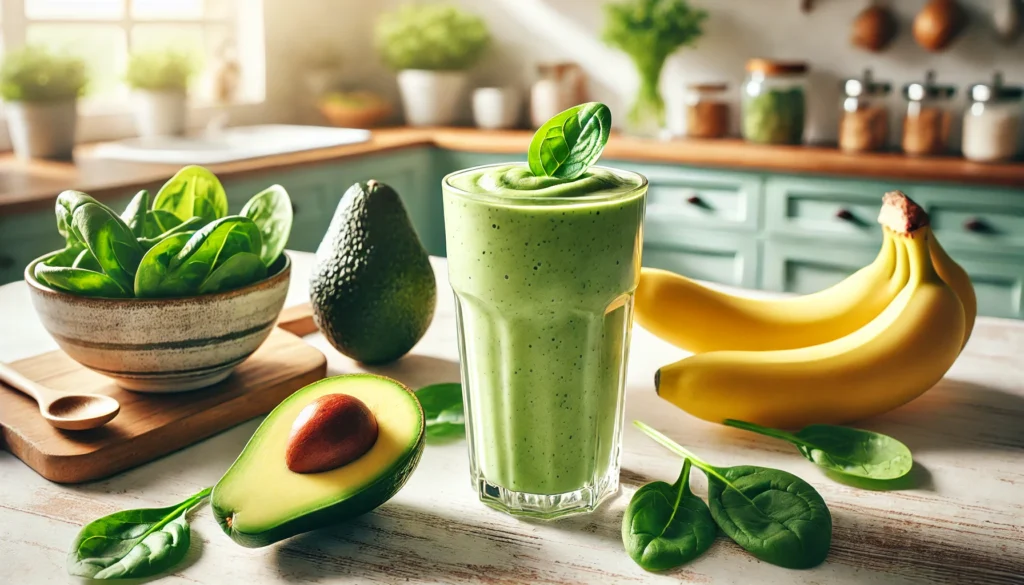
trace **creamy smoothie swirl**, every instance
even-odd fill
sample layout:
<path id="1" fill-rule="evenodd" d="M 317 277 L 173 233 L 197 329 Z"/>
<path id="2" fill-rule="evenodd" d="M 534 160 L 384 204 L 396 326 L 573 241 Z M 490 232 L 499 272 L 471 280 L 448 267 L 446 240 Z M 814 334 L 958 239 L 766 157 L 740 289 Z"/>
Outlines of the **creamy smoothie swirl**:
<path id="1" fill-rule="evenodd" d="M 487 166 L 462 172 L 449 177 L 447 182 L 454 188 L 467 193 L 476 194 L 489 194 L 508 197 L 578 197 L 598 195 L 609 192 L 619 192 L 630 191 L 640 186 L 642 180 L 638 175 L 628 174 L 621 174 L 607 168 L 593 167 L 576 179 L 565 179 L 548 176 L 535 176 L 525 164 L 509 164 L 507 165 Z"/>

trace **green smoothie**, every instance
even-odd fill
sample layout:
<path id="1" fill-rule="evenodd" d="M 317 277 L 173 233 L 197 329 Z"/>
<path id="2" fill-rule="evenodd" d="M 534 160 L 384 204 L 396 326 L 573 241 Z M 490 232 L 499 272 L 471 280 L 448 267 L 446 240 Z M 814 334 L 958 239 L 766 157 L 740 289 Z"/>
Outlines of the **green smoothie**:
<path id="1" fill-rule="evenodd" d="M 632 299 L 639 275 L 646 182 L 640 175 L 594 167 L 574 180 L 534 176 L 525 165 L 512 164 L 475 168 L 447 176 L 443 182 L 449 277 L 456 296 L 472 473 L 484 500 L 510 511 L 548 517 L 591 509 L 617 489 L 625 368 L 632 318 Z"/>

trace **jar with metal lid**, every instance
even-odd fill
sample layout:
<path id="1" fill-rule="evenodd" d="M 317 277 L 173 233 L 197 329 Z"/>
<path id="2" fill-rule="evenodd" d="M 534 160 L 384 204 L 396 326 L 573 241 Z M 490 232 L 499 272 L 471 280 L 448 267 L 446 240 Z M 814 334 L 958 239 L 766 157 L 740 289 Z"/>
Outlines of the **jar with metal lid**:
<path id="1" fill-rule="evenodd" d="M 748 74 L 743 87 L 743 102 L 742 131 L 745 139 L 752 142 L 768 144 L 798 144 L 802 142 L 805 123 L 807 64 L 802 62 L 791 62 L 762 59 L 749 60 L 746 67 Z"/>
<path id="2" fill-rule="evenodd" d="M 934 72 L 928 71 L 925 81 L 912 83 L 904 86 L 903 93 L 907 103 L 907 109 L 903 124 L 902 145 L 904 152 L 910 155 L 935 155 L 944 153 L 948 150 L 951 124 L 954 108 L 953 98 L 955 94 L 955 87 L 935 84 Z"/>
<path id="3" fill-rule="evenodd" d="M 888 137 L 888 121 L 889 111 L 885 101 L 891 92 L 891 83 L 873 81 L 871 70 L 865 70 L 862 79 L 852 78 L 842 82 L 844 95 L 841 108 L 839 135 L 839 148 L 848 152 L 859 152 L 878 151 L 885 147 Z"/>
<path id="4" fill-rule="evenodd" d="M 729 132 L 729 105 L 726 98 L 728 85 L 724 83 L 700 83 L 687 86 L 684 100 L 686 115 L 686 136 L 698 138 L 722 138 Z"/>
<path id="5" fill-rule="evenodd" d="M 992 82 L 972 85 L 968 92 L 970 104 L 964 115 L 962 143 L 963 155 L 969 160 L 981 162 L 998 162 L 1013 159 L 1019 151 L 1020 130 L 1024 92 L 1023 87 L 1003 85 L 1002 75 L 997 72 Z"/>

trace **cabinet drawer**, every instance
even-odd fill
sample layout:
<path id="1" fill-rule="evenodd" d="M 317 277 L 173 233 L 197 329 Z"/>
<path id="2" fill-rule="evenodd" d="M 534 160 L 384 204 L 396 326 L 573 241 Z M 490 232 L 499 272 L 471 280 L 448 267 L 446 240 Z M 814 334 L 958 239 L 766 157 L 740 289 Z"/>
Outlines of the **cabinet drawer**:
<path id="1" fill-rule="evenodd" d="M 970 275 L 978 300 L 978 311 L 980 315 L 995 317 L 1024 318 L 1024 257 L 1000 256 L 976 253 L 952 252 L 952 256 Z"/>
<path id="2" fill-rule="evenodd" d="M 762 288 L 766 290 L 804 294 L 816 292 L 836 284 L 872 261 L 877 257 L 879 250 L 877 245 L 858 244 L 826 243 L 815 241 L 776 241 L 765 242 L 762 264 Z"/>
<path id="3" fill-rule="evenodd" d="M 757 280 L 757 243 L 755 239 L 728 234 L 691 230 L 677 233 L 670 239 L 659 233 L 658 227 L 647 224 L 643 252 L 643 265 L 663 269 L 693 278 L 744 287 L 755 287 Z"/>
<path id="4" fill-rule="evenodd" d="M 48 230 L 33 237 L 13 240 L 0 240 L 0 284 L 11 282 L 23 279 L 24 270 L 31 261 L 49 252 L 63 248 L 65 243 L 53 224 Z"/>
<path id="5" fill-rule="evenodd" d="M 647 205 L 648 217 L 656 217 L 675 224 L 706 228 L 710 227 L 752 232 L 758 230 L 760 214 L 761 179 L 757 176 L 738 173 L 699 170 L 666 166 L 654 166 L 615 162 L 610 165 L 638 172 L 645 175 L 649 182 Z"/>
<path id="6" fill-rule="evenodd" d="M 876 242 L 881 239 L 881 230 L 877 220 L 884 193 L 897 187 L 890 184 L 853 181 L 772 177 L 766 180 L 765 197 L 766 228 L 769 233 L 797 236 L 801 235 L 826 236 L 849 241 Z"/>
<path id="7" fill-rule="evenodd" d="M 955 189 L 938 187 L 929 190 L 922 195 L 922 203 L 928 211 L 935 233 L 945 247 L 989 251 L 1005 248 L 1024 250 L 1024 191 Z"/>

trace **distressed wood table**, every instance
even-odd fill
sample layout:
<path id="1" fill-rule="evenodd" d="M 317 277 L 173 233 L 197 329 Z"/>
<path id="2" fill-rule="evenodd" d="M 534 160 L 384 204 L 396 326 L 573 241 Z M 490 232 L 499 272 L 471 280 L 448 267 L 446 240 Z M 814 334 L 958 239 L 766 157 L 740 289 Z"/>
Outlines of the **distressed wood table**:
<path id="1" fill-rule="evenodd" d="M 620 518 L 631 494 L 644 482 L 676 479 L 681 462 L 630 426 L 625 430 L 621 494 L 594 514 L 550 523 L 518 520 L 482 506 L 470 489 L 465 443 L 428 446 L 420 466 L 405 488 L 389 504 L 348 524 L 305 534 L 263 549 L 245 549 L 228 540 L 205 507 L 194 515 L 192 549 L 183 565 L 159 582 L 215 585 L 285 583 L 596 583 L 732 583 L 749 584 L 902 583 L 999 584 L 1024 583 L 1024 323 L 982 318 L 966 351 L 943 381 L 917 401 L 860 425 L 898 437 L 912 449 L 917 463 L 907 490 L 882 492 L 859 489 L 832 482 L 786 444 L 697 420 L 660 400 L 653 392 L 652 376 L 657 367 L 684 354 L 636 328 L 629 366 L 627 420 L 642 419 L 711 461 L 722 465 L 757 464 L 786 469 L 813 483 L 827 501 L 835 520 L 832 550 L 824 565 L 805 571 L 786 570 L 759 561 L 722 536 L 704 556 L 680 569 L 657 575 L 644 572 L 623 553 L 620 537 Z M 0 454 L 0 584 L 29 585 L 77 582 L 64 574 L 67 547 L 82 524 L 118 509 L 167 506 L 215 482 L 234 459 L 260 421 L 253 420 L 182 451 L 107 480 L 79 486 L 63 486 L 47 482 L 5 451 Z M 435 261 L 440 293 L 437 315 L 427 335 L 410 355 L 392 366 L 372 369 L 413 386 L 458 379 L 455 324 L 442 261 Z M 0 287 L 0 359 L 13 360 L 56 348 L 34 317 L 24 282 Z M 317 333 L 306 338 L 328 356 L 332 374 L 363 370 L 337 353 Z M 310 255 L 298 255 L 290 304 L 303 301 Z M 707 486 L 698 472 L 693 487 L 703 498 Z"/>

